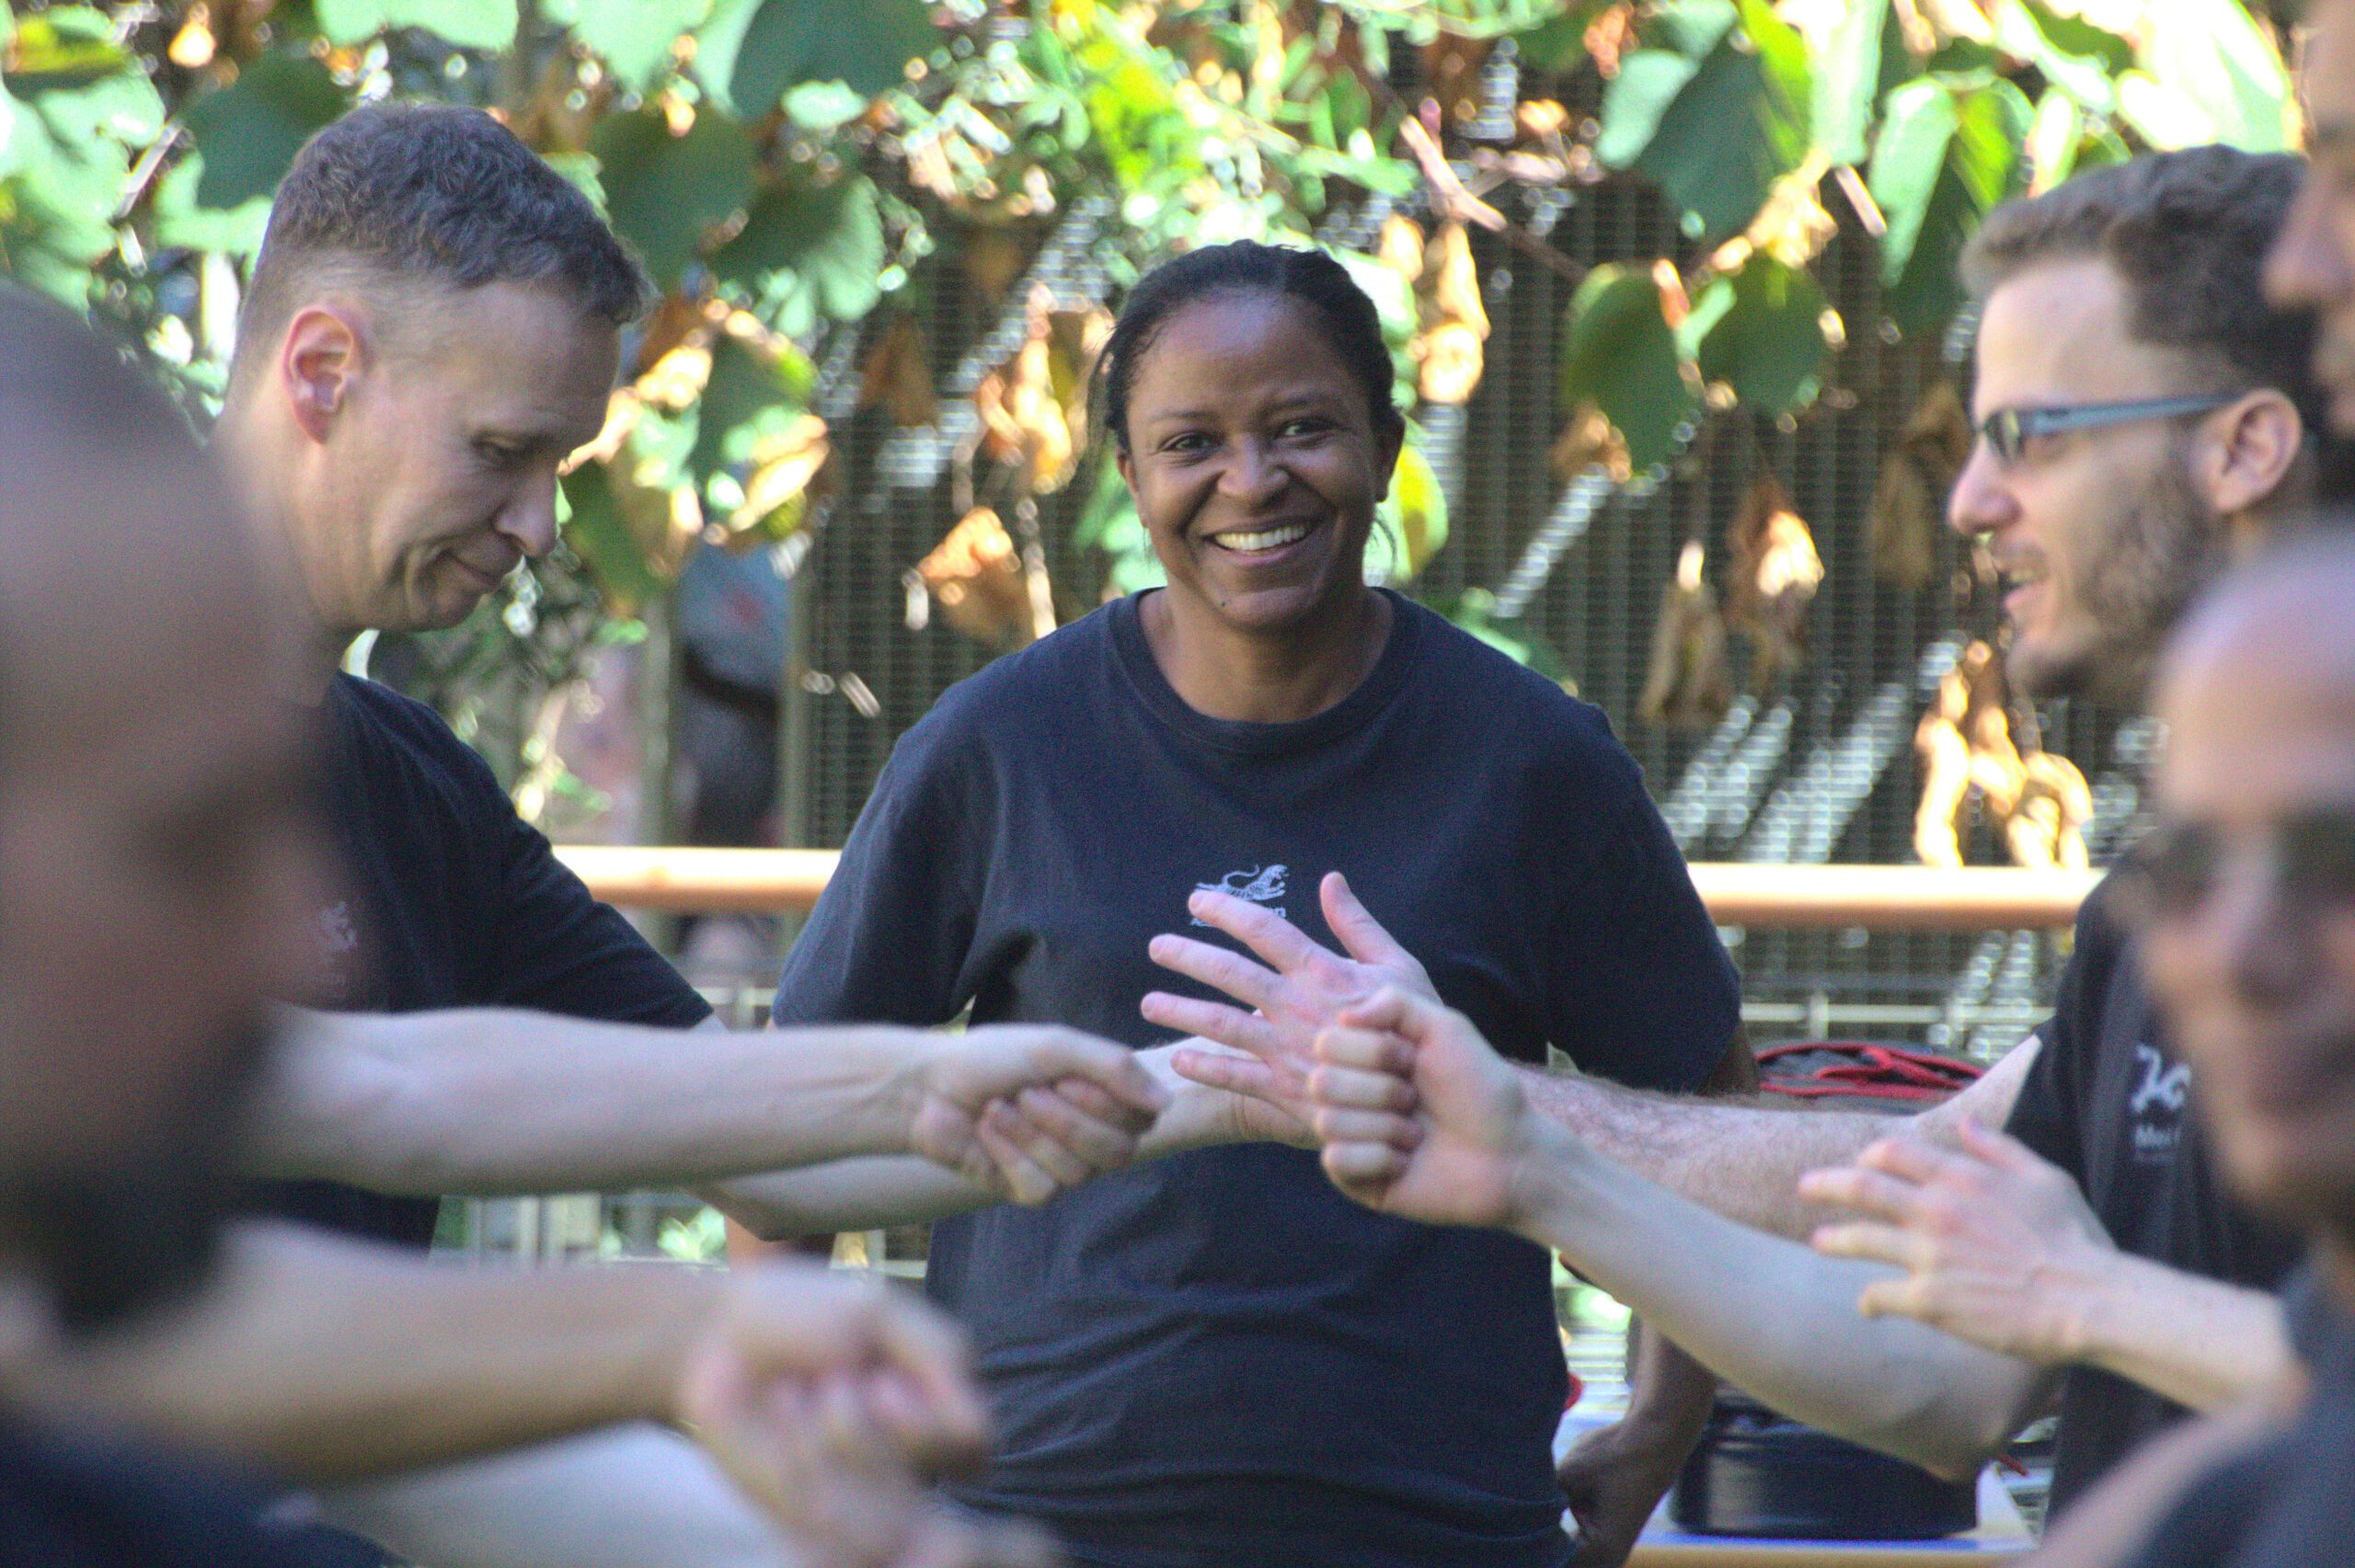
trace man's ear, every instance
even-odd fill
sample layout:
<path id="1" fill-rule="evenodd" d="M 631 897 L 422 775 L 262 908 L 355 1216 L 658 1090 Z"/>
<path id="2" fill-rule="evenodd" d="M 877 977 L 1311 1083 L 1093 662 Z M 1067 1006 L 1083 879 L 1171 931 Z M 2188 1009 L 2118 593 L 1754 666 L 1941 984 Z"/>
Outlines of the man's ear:
<path id="1" fill-rule="evenodd" d="M 2303 420 L 2290 399 L 2276 388 L 2258 388 L 2211 416 L 2213 439 L 2202 451 L 2197 476 L 2215 509 L 2225 517 L 2245 512 L 2269 502 L 2285 481 L 2301 451 L 2305 433 Z"/>
<path id="2" fill-rule="evenodd" d="M 277 360 L 280 383 L 294 420 L 314 441 L 325 441 L 337 416 L 348 406 L 355 384 L 372 361 L 371 345 L 360 317 L 349 306 L 323 303 L 307 306 L 297 312 L 286 329 Z"/>

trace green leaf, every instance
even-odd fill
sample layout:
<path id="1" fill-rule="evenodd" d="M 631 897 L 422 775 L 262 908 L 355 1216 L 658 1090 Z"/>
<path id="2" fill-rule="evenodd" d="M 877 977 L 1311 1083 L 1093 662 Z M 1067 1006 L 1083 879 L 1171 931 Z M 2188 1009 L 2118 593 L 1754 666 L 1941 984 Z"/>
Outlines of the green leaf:
<path id="1" fill-rule="evenodd" d="M 415 27 L 430 31 L 459 48 L 501 53 L 513 46 L 517 29 L 517 0 L 314 0 L 314 12 L 323 36 L 332 44 L 349 45 L 363 41 L 390 28 Z"/>
<path id="2" fill-rule="evenodd" d="M 1537 26 L 1514 36 L 1521 61 L 1540 71 L 1558 74 L 1573 71 L 1588 63 L 1585 36 L 1595 17 L 1605 7 L 1609 0 L 1577 0 L 1559 14 Z"/>
<path id="3" fill-rule="evenodd" d="M 1696 63 L 1717 49 L 1739 17 L 1736 0 L 1667 0 L 1655 7 L 1645 24 L 1644 40 L 1648 47 L 1665 48 Z"/>
<path id="4" fill-rule="evenodd" d="M 852 173 L 826 186 L 798 184 L 771 187 L 753 200 L 742 230 L 715 255 L 712 265 L 719 276 L 759 292 L 770 325 L 789 337 L 804 337 L 821 317 L 852 321 L 863 317 L 878 301 L 888 253 L 877 189 L 866 176 Z"/>
<path id="5" fill-rule="evenodd" d="M 2065 180 L 2074 169 L 2083 138 L 2084 118 L 2074 98 L 2058 87 L 2050 87 L 2036 105 L 2033 123 L 2025 148 L 2029 163 L 2031 186 L 2041 190 Z"/>
<path id="6" fill-rule="evenodd" d="M 866 112 L 871 99 L 838 81 L 805 82 L 787 90 L 783 97 L 783 107 L 787 117 L 803 129 L 818 132 L 832 132 Z"/>
<path id="7" fill-rule="evenodd" d="M 1699 336 L 1695 359 L 1704 380 L 1729 383 L 1742 406 L 1775 417 L 1807 406 L 1816 398 L 1830 347 L 1821 326 L 1826 300 L 1812 276 L 1763 255 L 1753 255 L 1737 275 L 1716 280 L 1695 303 L 1693 319 L 1702 319 L 1706 302 L 1715 321 Z"/>
<path id="8" fill-rule="evenodd" d="M 194 194 L 199 205 L 215 209 L 236 208 L 255 198 L 270 196 L 307 137 L 343 113 L 346 98 L 324 64 L 306 56 L 268 52 L 247 65 L 232 86 L 202 96 L 184 111 L 183 118 L 205 163 Z"/>
<path id="9" fill-rule="evenodd" d="M 572 34 L 602 57 L 616 79 L 633 92 L 645 93 L 663 74 L 671 63 L 672 47 L 679 36 L 701 24 L 709 10 L 708 0 L 579 0 Z"/>
<path id="10" fill-rule="evenodd" d="M 732 336 L 722 334 L 714 347 L 711 373 L 697 406 L 696 438 L 685 459 L 685 468 L 698 483 L 706 483 L 714 475 L 746 463 L 761 441 L 787 428 L 803 408 L 793 374 L 784 367 L 766 361 Z"/>
<path id="11" fill-rule="evenodd" d="M 1600 131 L 1593 146 L 1595 157 L 1607 168 L 1631 168 L 1653 139 L 1671 102 L 1698 72 L 1699 63 L 1668 50 L 1639 50 L 1623 58 L 1619 73 L 1605 89 L 1599 115 Z"/>
<path id="12" fill-rule="evenodd" d="M 565 540 L 589 566 L 615 612 L 626 616 L 661 593 L 664 584 L 648 561 L 621 508 L 603 464 L 586 461 L 562 478 L 560 495 L 569 512 L 562 521 Z"/>
<path id="13" fill-rule="evenodd" d="M 840 81 L 862 95 L 872 96 L 902 82 L 908 62 L 928 52 L 938 39 L 924 0 L 861 0 L 844 5 L 836 0 L 721 0 L 709 23 L 698 34 L 697 77 L 747 117 L 757 117 L 776 106 L 786 89 L 804 81 Z"/>
<path id="14" fill-rule="evenodd" d="M 1993 13 L 1997 45 L 2005 52 L 2028 61 L 2042 74 L 2051 89 L 2057 89 L 2093 114 L 2108 114 L 2115 105 L 2112 79 L 2131 63 L 2131 47 L 2124 40 L 2076 17 L 2063 18 L 2026 0 L 2009 0 Z"/>
<path id="15" fill-rule="evenodd" d="M 745 132 L 734 120 L 708 108 L 698 113 L 685 135 L 673 137 L 662 111 L 650 107 L 630 113 L 609 116 L 592 132 L 589 149 L 598 157 L 610 218 L 617 233 L 636 246 L 649 271 L 667 287 L 698 251 L 705 232 L 737 211 L 751 195 L 753 182 L 752 152 Z"/>
<path id="16" fill-rule="evenodd" d="M 89 6 L 67 6 L 32 13 L 17 23 L 11 53 L 16 64 L 7 74 L 17 91 L 26 91 L 37 78 L 55 76 L 90 78 L 137 67 L 135 59 L 115 40 L 112 23 L 101 13 Z"/>
<path id="17" fill-rule="evenodd" d="M 1919 334 L 1941 329 L 1965 298 L 1957 269 L 1958 258 L 1982 213 L 1965 183 L 1950 166 L 1941 169 L 1917 223 L 1917 239 L 1901 270 L 1883 292 L 1883 309 L 1888 317 L 1903 331 Z"/>
<path id="18" fill-rule="evenodd" d="M 1883 31 L 1890 0 L 1852 0 L 1813 65 L 1811 123 L 1814 143 L 1834 166 L 1863 163 L 1881 76 Z"/>
<path id="19" fill-rule="evenodd" d="M 1728 33 L 1669 100 L 1631 166 L 1652 178 L 1675 208 L 1696 220 L 1704 235 L 1719 236 L 1740 231 L 1754 217 L 1777 178 L 1799 166 L 1808 150 L 1809 84 L 1804 45 L 1794 31 L 1775 17 L 1763 0 L 1743 0 L 1741 34 Z M 1648 110 L 1648 99 L 1625 99 L 1623 111 L 1637 118 Z M 1673 73 L 1650 68 L 1653 92 L 1667 83 Z M 1614 156 L 1622 155 L 1629 131 L 1613 145 Z"/>
<path id="20" fill-rule="evenodd" d="M 269 195 L 255 196 L 231 208 L 208 208 L 199 203 L 196 194 L 204 174 L 202 155 L 192 154 L 183 158 L 160 182 L 155 195 L 154 242 L 158 247 L 213 251 L 247 258 L 258 253 L 264 236 L 271 202 Z"/>
<path id="21" fill-rule="evenodd" d="M 1109 557 L 1108 573 L 1109 586 L 1125 594 L 1165 585 L 1166 576 L 1135 508 L 1132 495 L 1120 478 L 1111 452 L 1108 450 L 1101 463 L 1086 505 L 1074 527 L 1073 540 L 1076 547 L 1099 549 Z"/>
<path id="22" fill-rule="evenodd" d="M 1495 595 L 1484 589 L 1471 587 L 1459 594 L 1433 601 L 1430 607 L 1463 630 L 1548 679 L 1567 684 L 1567 673 L 1557 654 L 1543 639 L 1526 639 L 1510 635 L 1494 624 Z"/>
<path id="23" fill-rule="evenodd" d="M 1904 272 L 1926 218 L 1930 201 L 1946 166 L 1947 150 L 1960 120 L 1959 108 L 1948 87 L 1933 78 L 1922 78 L 1903 85 L 1890 93 L 1867 174 L 1867 185 L 1888 224 L 1881 244 L 1883 282 L 1891 284 Z"/>
<path id="24" fill-rule="evenodd" d="M 2138 63 L 2161 90 L 2196 105 L 2212 138 L 2252 152 L 2281 151 L 2292 147 L 2292 85 L 2269 35 L 2239 0 L 2168 0 L 2148 7 Z"/>
<path id="25" fill-rule="evenodd" d="M 1387 575 L 1391 582 L 1406 581 L 1418 576 L 1448 538 L 1449 525 L 1447 500 L 1435 473 L 1419 446 L 1419 431 L 1410 423 L 1392 479 L 1389 492 L 1377 513 L 1377 520 L 1395 543 Z"/>
<path id="26" fill-rule="evenodd" d="M 2025 188 L 2025 172 L 2019 155 L 2033 129 L 2034 110 L 2024 93 L 2008 80 L 1996 80 L 1967 97 L 1960 105 L 1957 128 L 1949 147 L 1949 159 L 1982 214 Z"/>
<path id="27" fill-rule="evenodd" d="M 1665 460 L 1672 452 L 1680 428 L 1696 415 L 1700 403 L 1673 334 L 1665 319 L 1660 288 L 1650 273 L 1609 263 L 1592 269 L 1574 295 L 1567 315 L 1559 379 L 1566 406 L 1591 399 L 1626 441 L 1630 461 L 1639 469 Z"/>

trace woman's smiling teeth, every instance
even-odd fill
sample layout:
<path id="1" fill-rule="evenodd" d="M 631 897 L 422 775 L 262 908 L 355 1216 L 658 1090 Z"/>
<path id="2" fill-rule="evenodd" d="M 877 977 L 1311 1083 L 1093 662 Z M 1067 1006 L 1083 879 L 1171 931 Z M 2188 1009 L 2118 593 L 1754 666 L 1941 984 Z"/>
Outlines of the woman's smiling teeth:
<path id="1" fill-rule="evenodd" d="M 1244 554 L 1264 553 L 1281 548 L 1305 537 L 1310 531 L 1306 524 L 1294 523 L 1256 532 L 1233 531 L 1212 535 L 1212 542 L 1224 549 Z"/>

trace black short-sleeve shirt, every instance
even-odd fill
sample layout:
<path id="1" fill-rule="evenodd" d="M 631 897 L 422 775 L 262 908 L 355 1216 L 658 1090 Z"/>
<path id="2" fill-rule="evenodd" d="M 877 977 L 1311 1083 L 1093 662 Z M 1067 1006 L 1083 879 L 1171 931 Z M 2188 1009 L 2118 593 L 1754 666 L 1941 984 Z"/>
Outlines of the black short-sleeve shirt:
<path id="1" fill-rule="evenodd" d="M 362 679 L 337 675 L 323 704 L 325 801 L 343 869 L 342 893 L 315 918 L 319 972 L 310 1001 L 337 1011 L 397 1013 L 474 1006 L 518 1007 L 604 1021 L 691 1027 L 711 1013 L 707 1005 L 615 910 L 594 898 L 538 831 L 521 818 L 488 766 L 429 706 Z M 327 1182 L 258 1185 L 258 1206 L 270 1212 L 380 1240 L 419 1245 L 431 1240 L 438 1205 L 431 1199 L 388 1196 Z"/>
<path id="2" fill-rule="evenodd" d="M 2309 1266 L 2285 1292 L 2284 1310 L 2293 1346 L 2308 1375 L 2308 1396 L 2293 1417 L 2245 1449 L 2222 1459 L 2184 1489 L 2124 1568 L 2314 1568 L 2347 1562 L 2355 1538 L 2355 1313 L 2333 1299 L 2320 1272 Z"/>
<path id="3" fill-rule="evenodd" d="M 1143 1047 L 1166 1039 L 1136 1011 L 1145 990 L 1192 988 L 1146 956 L 1153 935 L 1192 927 L 1186 899 L 1198 887 L 1222 887 L 1269 908 L 1327 944 L 1316 887 L 1336 869 L 1503 1053 L 1536 1064 L 1557 1045 L 1584 1070 L 1653 1089 L 1694 1087 L 1720 1060 L 1738 1022 L 1738 980 L 1634 765 L 1594 709 L 1403 599 L 1375 670 L 1337 706 L 1299 724 L 1222 723 L 1191 710 L 1160 675 L 1132 599 L 1117 601 L 955 688 L 897 747 L 779 983 L 777 1019 L 944 1022 L 971 1003 L 974 1021 L 1057 1021 Z M 1548 1447 L 1566 1393 L 1544 1252 L 1502 1233 L 1425 1227 L 1371 1214 L 1340 1197 L 1306 1150 L 1250 1145 L 1194 1151 L 1096 1182 L 1036 1210 L 997 1207 L 936 1226 L 927 1288 L 971 1330 L 1000 1425 L 999 1460 L 965 1500 L 1047 1519 L 1080 1562 L 1138 1568 L 1203 1562 L 1554 1568 L 1567 1554 Z"/>
<path id="4" fill-rule="evenodd" d="M 2107 913 L 2107 892 L 2098 887 L 2079 913 L 2074 949 L 2062 981 L 2055 1017 L 2039 1032 L 2041 1046 L 2009 1120 L 2008 1131 L 2075 1178 L 2113 1241 L 2124 1251 L 2194 1274 L 2258 1289 L 2278 1289 L 2303 1250 L 2298 1237 L 2251 1214 L 2224 1190 L 2191 1108 L 2190 1067 L 2176 1059 L 2155 1020 L 2134 944 Z M 2094 1368 L 2072 1368 L 2063 1379 L 2052 1494 L 2053 1509 L 2062 1510 L 2134 1446 L 2186 1413 L 2183 1408 L 2142 1386 Z"/>

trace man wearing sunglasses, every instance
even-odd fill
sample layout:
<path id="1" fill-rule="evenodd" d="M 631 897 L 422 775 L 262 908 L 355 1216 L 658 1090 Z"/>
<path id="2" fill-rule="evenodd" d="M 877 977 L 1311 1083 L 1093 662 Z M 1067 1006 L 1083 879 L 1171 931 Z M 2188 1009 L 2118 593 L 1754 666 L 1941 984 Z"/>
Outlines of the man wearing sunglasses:
<path id="1" fill-rule="evenodd" d="M 2141 1438 L 2190 1408 L 2218 1407 L 2278 1377 L 2288 1358 L 2271 1292 L 2294 1258 L 2292 1239 L 2242 1212 L 2220 1192 L 2188 1116 L 2189 1077 L 2151 1020 L 2138 955 L 2097 894 L 2085 911 L 2055 1017 L 1977 1085 L 1915 1119 L 1642 1098 L 1587 1081 L 1520 1073 L 1514 1086 L 1541 1120 L 1568 1130 L 1585 1199 L 1545 1241 L 1706 1365 L 1790 1414 L 1950 1473 L 1968 1473 L 2057 1397 L 2062 1418 L 2052 1501 L 2061 1510 Z M 1992 214 L 1966 257 L 1981 314 L 1974 394 L 1980 439 L 1950 499 L 1950 521 L 1985 545 L 2007 586 L 2008 669 L 2028 695 L 2140 703 L 2162 641 L 2234 545 L 2306 509 L 2324 475 L 2310 321 L 2265 303 L 2259 269 L 2296 194 L 2300 163 L 2211 146 L 2093 172 Z M 1254 948 L 1273 970 L 1187 938 L 1162 938 L 1155 954 L 1178 971 L 1237 996 L 1254 1012 L 1172 995 L 1147 999 L 1148 1015 L 1246 1052 L 1248 1060 L 1181 1054 L 1179 1070 L 1312 1115 L 1310 1036 L 1386 984 L 1429 995 L 1414 960 L 1365 936 L 1344 960 L 1232 901 L 1203 895 L 1194 912 Z M 1384 1176 L 1372 1200 L 1394 1213 L 1453 1222 L 1513 1223 L 1449 1193 Z M 1398 1085 L 1343 1078 L 1319 1131 L 1374 1149 L 1361 1116 L 1384 1113 Z M 1847 1221 L 1816 1231 L 1826 1257 L 1791 1242 L 1844 1207 Z M 1393 1080 L 1418 1059 L 1394 1038 L 1383 1059 Z M 1333 928 L 1379 933 L 1352 904 Z M 1406 1117 L 1391 1127 L 1406 1142 L 1430 1132 Z"/>
<path id="2" fill-rule="evenodd" d="M 2157 707 L 2171 734 L 2155 782 L 2163 821 L 2113 874 L 2114 907 L 2137 930 L 2159 1006 L 2200 1085 L 2200 1114 L 2233 1191 L 2312 1239 L 2310 1268 L 2288 1290 L 2284 1309 L 2307 1376 L 2273 1402 L 2192 1426 L 2125 1468 L 2054 1537 L 2048 1556 L 2056 1568 L 2274 1568 L 2345 1560 L 2355 1522 L 2355 545 L 2339 538 L 2309 541 L 2269 557 L 2225 587 L 2190 618 L 2162 668 Z"/>

